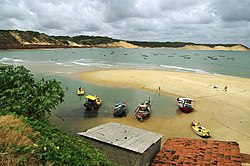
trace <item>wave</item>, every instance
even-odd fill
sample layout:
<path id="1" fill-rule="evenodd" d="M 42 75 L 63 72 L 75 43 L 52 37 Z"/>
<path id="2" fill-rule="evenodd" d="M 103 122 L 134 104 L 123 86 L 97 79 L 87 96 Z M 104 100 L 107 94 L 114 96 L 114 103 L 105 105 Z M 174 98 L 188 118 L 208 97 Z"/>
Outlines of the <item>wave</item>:
<path id="1" fill-rule="evenodd" d="M 67 63 L 57 62 L 59 63 L 55 63 L 60 66 L 69 67 L 74 66 Z"/>
<path id="2" fill-rule="evenodd" d="M 118 66 L 110 64 L 100 63 L 89 63 L 77 62 L 75 61 L 72 63 L 77 65 L 84 66 L 92 67 L 103 68 L 114 68 L 118 67 Z"/>
<path id="3" fill-rule="evenodd" d="M 175 66 L 161 65 L 159 66 L 163 68 L 178 70 L 179 71 L 185 71 L 194 72 L 202 74 L 211 74 L 209 72 L 199 69 L 187 68 Z"/>
<path id="4" fill-rule="evenodd" d="M 0 62 L 3 64 L 13 64 L 25 62 L 24 60 L 15 58 L 9 58 L 5 57 L 1 59 L 0 58 Z"/>

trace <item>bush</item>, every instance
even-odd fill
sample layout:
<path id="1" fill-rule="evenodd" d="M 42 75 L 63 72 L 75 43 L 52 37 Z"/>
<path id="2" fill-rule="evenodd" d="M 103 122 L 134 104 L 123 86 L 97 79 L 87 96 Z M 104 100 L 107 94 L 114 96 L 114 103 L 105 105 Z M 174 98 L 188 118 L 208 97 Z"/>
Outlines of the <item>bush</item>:
<path id="1" fill-rule="evenodd" d="M 63 102 L 64 92 L 61 87 L 59 82 L 55 80 L 50 80 L 46 81 L 43 79 L 35 83 L 32 73 L 21 65 L 16 67 L 12 66 L 0 66 L 0 102 L 1 100 L 0 107 L 0 113 L 13 112 L 19 115 L 22 115 L 39 119 L 44 119 L 46 116 L 51 114 L 51 109 L 55 108 L 55 106 L 62 102 Z"/>

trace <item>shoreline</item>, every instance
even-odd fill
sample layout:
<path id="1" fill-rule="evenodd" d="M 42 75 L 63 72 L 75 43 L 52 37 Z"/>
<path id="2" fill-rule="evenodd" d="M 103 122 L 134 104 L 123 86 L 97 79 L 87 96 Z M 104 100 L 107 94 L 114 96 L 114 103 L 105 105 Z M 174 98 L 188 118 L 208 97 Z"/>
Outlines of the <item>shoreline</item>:
<path id="1" fill-rule="evenodd" d="M 182 113 L 176 117 L 165 119 L 152 117 L 145 122 L 141 123 L 135 120 L 131 121 L 131 118 L 108 119 L 111 121 L 131 125 L 135 127 L 144 128 L 164 135 L 162 142 L 171 137 L 201 138 L 192 132 L 190 128 L 190 123 L 193 121 L 199 121 L 212 132 L 212 139 L 228 141 L 237 141 L 240 145 L 241 153 L 250 153 L 250 136 L 249 131 L 250 125 L 249 121 L 250 117 L 250 111 L 248 105 L 250 102 L 250 79 L 237 77 L 212 75 L 208 74 L 201 74 L 181 72 L 171 71 L 147 70 L 138 70 L 124 69 L 122 70 L 105 70 L 82 72 L 79 79 L 92 83 L 104 86 L 115 87 L 124 87 L 148 90 L 157 93 L 167 95 L 172 95 L 176 97 L 181 96 L 191 97 L 195 99 L 195 103 L 194 107 L 195 111 L 189 114 Z M 223 91 L 225 86 L 228 87 L 227 91 Z"/>

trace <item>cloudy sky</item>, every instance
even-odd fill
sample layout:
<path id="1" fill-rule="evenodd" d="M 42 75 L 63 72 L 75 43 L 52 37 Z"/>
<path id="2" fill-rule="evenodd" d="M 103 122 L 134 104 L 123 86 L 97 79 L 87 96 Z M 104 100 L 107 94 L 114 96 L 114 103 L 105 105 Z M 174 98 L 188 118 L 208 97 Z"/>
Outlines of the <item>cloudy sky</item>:
<path id="1" fill-rule="evenodd" d="M 42 32 L 51 35 L 66 35 L 70 36 L 79 35 L 94 35 L 107 36 L 118 39 L 145 41 L 188 41 L 198 43 L 240 43 L 250 47 L 250 0 L 0 0 L 0 29 L 9 29 L 32 30 Z"/>

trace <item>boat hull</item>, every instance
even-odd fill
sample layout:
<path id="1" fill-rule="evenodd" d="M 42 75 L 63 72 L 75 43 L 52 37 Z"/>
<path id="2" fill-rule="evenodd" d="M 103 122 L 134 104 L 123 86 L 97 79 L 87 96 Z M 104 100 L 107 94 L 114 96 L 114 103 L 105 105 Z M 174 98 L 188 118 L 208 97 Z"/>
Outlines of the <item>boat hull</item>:
<path id="1" fill-rule="evenodd" d="M 193 123 L 192 121 L 191 126 L 192 130 L 199 136 L 204 138 L 208 138 L 211 137 L 211 134 L 206 128 L 201 125 L 200 124 L 199 122 Z"/>
<path id="2" fill-rule="evenodd" d="M 85 92 L 83 89 L 81 90 L 80 91 L 78 88 L 77 93 L 78 96 L 82 96 L 86 93 Z"/>
<path id="3" fill-rule="evenodd" d="M 187 113 L 189 113 L 193 111 L 193 108 L 186 108 L 179 106 L 179 108 L 182 112 Z"/>
<path id="4" fill-rule="evenodd" d="M 126 114 L 127 104 L 124 102 L 119 102 L 121 103 L 117 103 L 115 106 L 113 116 L 117 117 L 121 117 L 126 116 Z"/>
<path id="5" fill-rule="evenodd" d="M 192 104 L 193 100 L 192 99 L 184 98 L 179 97 L 181 98 L 177 98 L 177 104 L 180 110 L 185 113 L 189 113 L 193 111 L 193 105 Z"/>
<path id="6" fill-rule="evenodd" d="M 135 109 L 134 114 L 137 119 L 141 122 L 142 122 L 146 119 L 150 117 L 150 114 L 151 106 L 152 105 L 148 104 L 145 106 L 147 107 L 142 109 L 141 105 L 137 105 L 139 106 Z"/>

